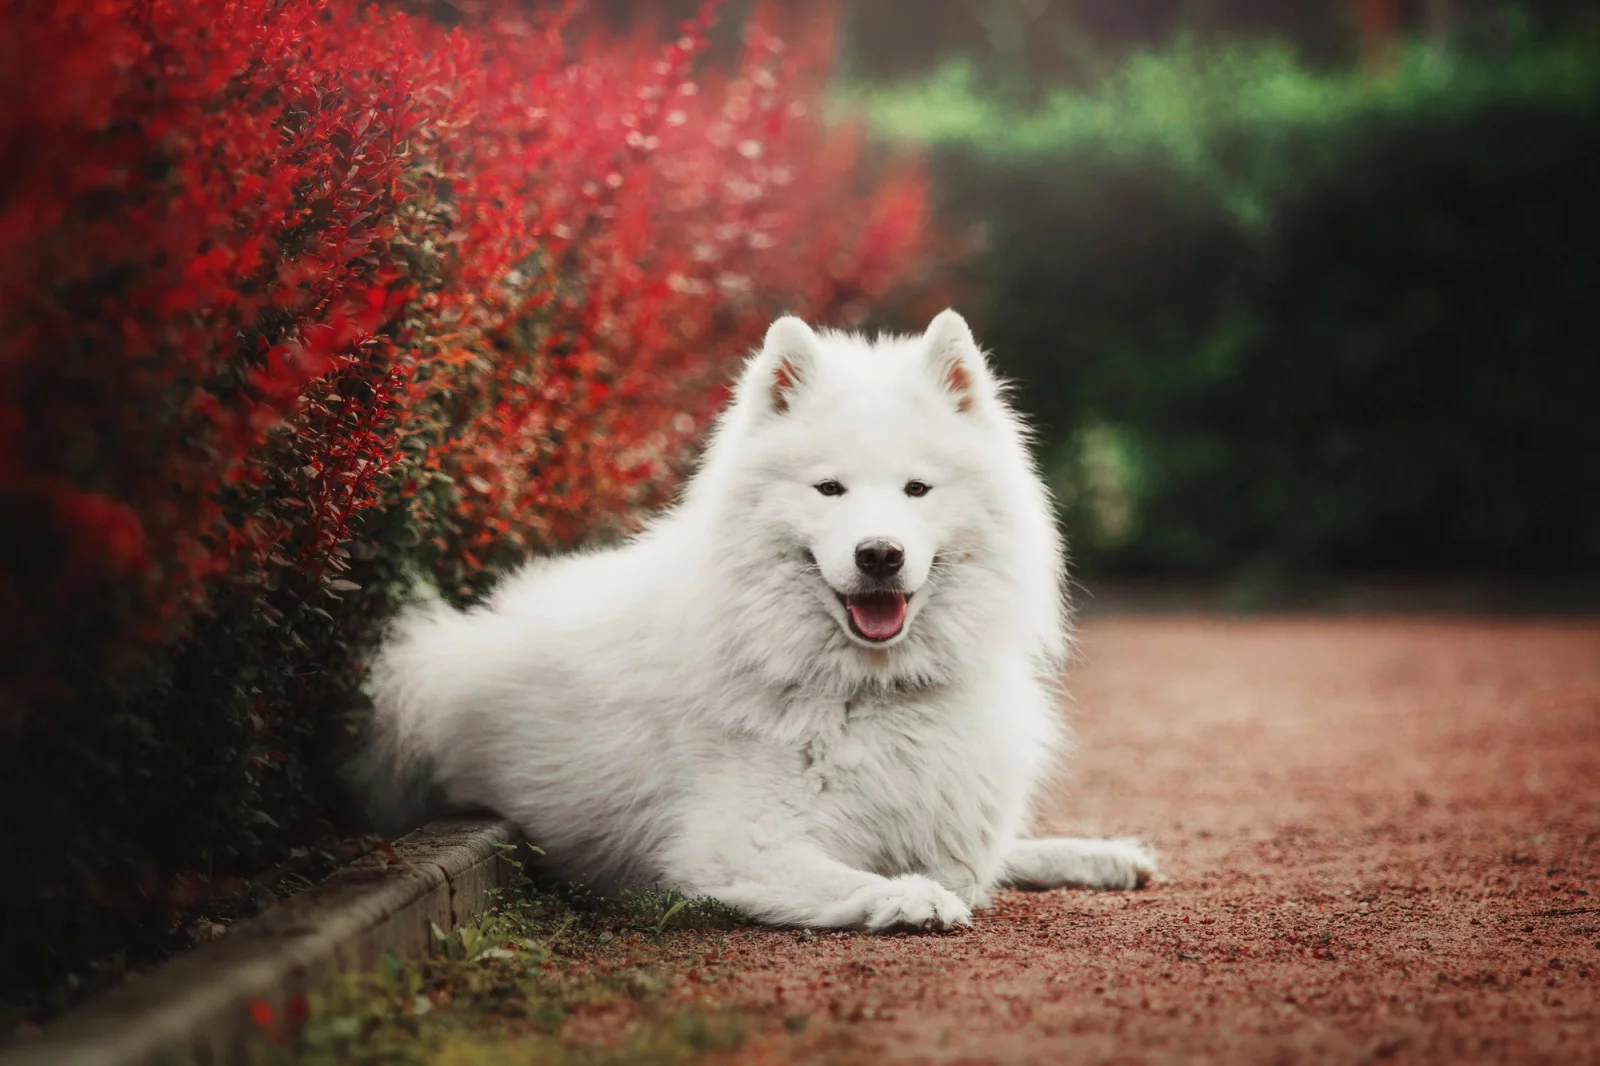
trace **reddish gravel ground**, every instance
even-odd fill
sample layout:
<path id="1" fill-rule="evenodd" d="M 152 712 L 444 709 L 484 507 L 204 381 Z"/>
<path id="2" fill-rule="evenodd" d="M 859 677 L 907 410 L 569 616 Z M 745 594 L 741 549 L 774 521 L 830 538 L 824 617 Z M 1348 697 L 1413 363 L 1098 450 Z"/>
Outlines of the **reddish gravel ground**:
<path id="1" fill-rule="evenodd" d="M 1004 893 L 970 931 L 941 937 L 732 932 L 720 957 L 676 983 L 682 997 L 749 1013 L 754 1030 L 734 1059 L 848 1062 L 1600 1062 L 1600 624 L 1386 619 L 1284 620 L 1112 619 L 1088 624 L 1073 681 L 1080 746 L 1069 782 L 1047 806 L 1042 829 L 1069 834 L 1141 834 L 1159 849 L 1166 878 L 1142 893 Z"/>

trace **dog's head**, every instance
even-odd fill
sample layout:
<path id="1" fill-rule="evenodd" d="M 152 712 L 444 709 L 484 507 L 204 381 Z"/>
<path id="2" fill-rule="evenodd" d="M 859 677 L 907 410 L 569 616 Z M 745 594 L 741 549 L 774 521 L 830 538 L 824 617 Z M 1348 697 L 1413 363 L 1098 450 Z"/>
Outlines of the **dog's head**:
<path id="1" fill-rule="evenodd" d="M 1046 500 L 1014 418 L 964 319 L 946 310 L 920 336 L 877 339 L 812 329 L 795 317 L 779 318 L 741 377 L 734 406 L 713 447 L 722 469 L 719 490 L 738 516 L 729 534 L 747 542 L 728 546 L 746 575 L 760 568 L 761 613 L 787 612 L 773 622 L 800 642 L 870 664 L 868 672 L 933 676 L 938 654 L 989 624 L 986 615 L 1003 611 L 1003 592 L 983 597 L 974 582 L 1026 571 L 1057 602 L 1058 550 Z"/>
<path id="2" fill-rule="evenodd" d="M 935 563 L 949 563 L 945 553 L 962 550 L 961 531 L 981 505 L 974 483 L 983 409 L 996 401 L 992 377 L 963 319 L 947 311 L 916 341 L 868 347 L 853 338 L 817 334 L 796 317 L 778 319 L 747 374 L 748 398 L 759 408 L 755 431 L 769 479 L 763 489 L 772 518 L 788 529 L 794 553 L 815 576 L 815 594 L 849 639 L 864 647 L 891 646 L 905 639 L 933 590 Z"/>

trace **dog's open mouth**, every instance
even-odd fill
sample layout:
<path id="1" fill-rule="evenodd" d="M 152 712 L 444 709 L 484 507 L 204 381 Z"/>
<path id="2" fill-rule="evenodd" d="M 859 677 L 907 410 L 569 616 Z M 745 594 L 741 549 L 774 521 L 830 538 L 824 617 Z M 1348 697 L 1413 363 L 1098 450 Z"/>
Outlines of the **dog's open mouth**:
<path id="1" fill-rule="evenodd" d="M 885 591 L 848 595 L 840 594 L 839 597 L 848 615 L 852 629 L 858 636 L 870 641 L 887 641 L 898 635 L 904 626 L 907 612 L 907 596 L 901 591 Z"/>

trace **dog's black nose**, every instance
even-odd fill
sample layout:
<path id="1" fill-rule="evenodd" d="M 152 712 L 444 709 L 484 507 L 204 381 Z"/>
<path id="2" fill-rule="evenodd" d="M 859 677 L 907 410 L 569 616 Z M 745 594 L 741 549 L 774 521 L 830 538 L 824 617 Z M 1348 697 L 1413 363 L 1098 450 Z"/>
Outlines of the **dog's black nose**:
<path id="1" fill-rule="evenodd" d="M 891 541 L 883 539 L 875 539 L 862 542 L 855 550 L 855 559 L 858 570 L 875 579 L 886 579 L 898 573 L 904 564 L 904 552 L 901 546 Z"/>

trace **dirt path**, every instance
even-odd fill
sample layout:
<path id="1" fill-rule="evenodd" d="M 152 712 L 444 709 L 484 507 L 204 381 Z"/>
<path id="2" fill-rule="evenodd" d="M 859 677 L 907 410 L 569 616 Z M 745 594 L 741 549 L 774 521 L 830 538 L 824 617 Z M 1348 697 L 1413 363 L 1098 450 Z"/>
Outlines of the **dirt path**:
<path id="1" fill-rule="evenodd" d="M 1600 624 L 1481 623 L 1403 620 L 1264 621 L 1106 620 L 1087 625 L 1073 685 L 1080 742 L 1074 780 L 1049 804 L 1043 829 L 1072 834 L 1141 833 L 1160 850 L 1168 880 L 1140 894 L 1008 893 L 964 935 L 883 937 L 733 931 L 716 959 L 678 979 L 671 997 L 747 1013 L 749 1036 L 733 1058 L 743 1061 L 1133 1062 L 1600 1061 Z"/>

